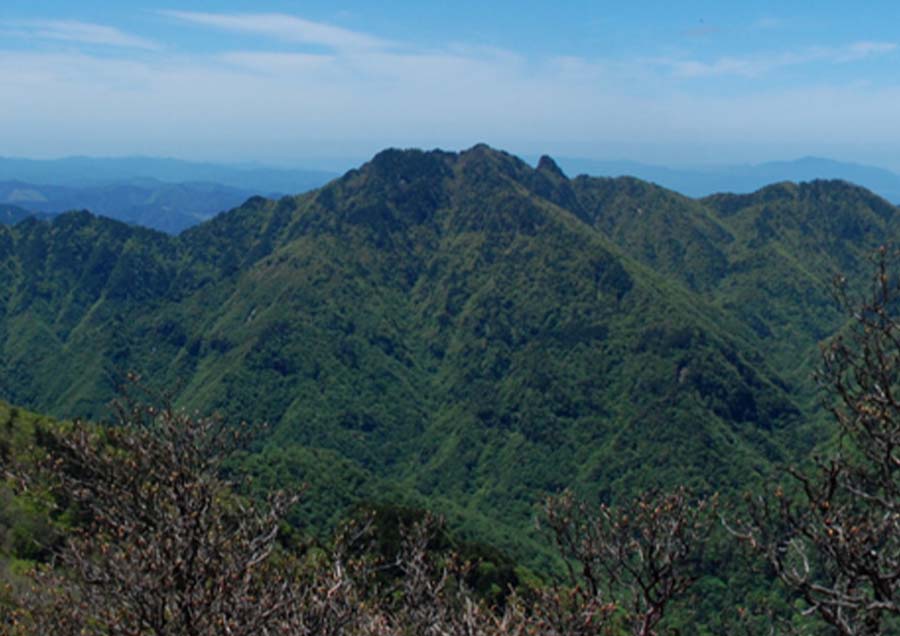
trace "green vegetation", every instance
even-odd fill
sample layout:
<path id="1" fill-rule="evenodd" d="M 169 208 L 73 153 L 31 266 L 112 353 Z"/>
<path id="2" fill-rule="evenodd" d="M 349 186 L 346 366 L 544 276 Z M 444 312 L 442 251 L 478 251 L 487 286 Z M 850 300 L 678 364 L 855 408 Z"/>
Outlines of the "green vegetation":
<path id="1" fill-rule="evenodd" d="M 844 323 L 829 297 L 830 277 L 839 270 L 858 281 L 871 249 L 892 236 L 896 209 L 865 191 L 841 182 L 780 184 L 751 195 L 692 200 L 636 179 L 568 179 L 545 157 L 536 170 L 510 155 L 480 145 L 462 154 L 390 150 L 317 191 L 276 201 L 259 198 L 175 237 L 80 213 L 0 228 L 0 393 L 2 398 L 61 417 L 101 418 L 126 371 L 136 371 L 154 387 L 174 387 L 177 405 L 269 425 L 271 431 L 242 459 L 260 487 L 308 482 L 307 509 L 295 518 L 322 530 L 336 523 L 359 499 L 440 510 L 464 540 L 487 542 L 541 571 L 559 564 L 531 530 L 536 500 L 568 487 L 589 498 L 616 501 L 654 485 L 684 483 L 701 492 L 735 494 L 769 476 L 774 465 L 801 456 L 830 434 L 810 380 L 819 341 Z"/>
<path id="2" fill-rule="evenodd" d="M 16 589 L 24 585 L 22 575 L 36 563 L 47 560 L 58 543 L 62 533 L 69 527 L 69 520 L 65 511 L 55 506 L 52 498 L 37 484 L 28 484 L 31 496 L 25 497 L 17 496 L 4 470 L 0 470 L 4 477 L 0 484 L 0 607 L 9 589 Z M 44 434 L 49 427 L 59 430 L 60 426 L 52 420 L 0 402 L 0 466 L 7 467 L 14 464 L 32 464 L 36 454 L 43 451 L 47 438 Z"/>
<path id="3" fill-rule="evenodd" d="M 424 511 L 384 506 L 359 510 L 327 543 L 315 545 L 285 534 L 284 513 L 297 496 L 282 491 L 270 493 L 265 503 L 245 499 L 223 477 L 224 462 L 247 441 L 248 428 L 232 426 L 215 417 L 194 417 L 164 401 L 156 406 L 135 400 L 132 386 L 116 403 L 117 420 L 107 427 L 78 421 L 65 427 L 50 423 L 36 439 L 29 461 L 4 459 L 2 466 L 19 501 L 67 502 L 77 514 L 49 557 L 27 572 L 22 584 L 5 588 L 0 603 L 0 633 L 21 636 L 51 633 L 65 635 L 132 633 L 165 634 L 241 634 L 274 633 L 305 635 L 472 634 L 497 635 L 592 634 L 654 636 L 665 615 L 698 580 L 699 556 L 708 546 L 715 504 L 679 491 L 669 496 L 646 495 L 625 508 L 601 507 L 596 515 L 586 506 L 573 507 L 571 496 L 548 500 L 544 516 L 563 555 L 583 564 L 587 585 L 525 579 L 508 559 L 490 547 L 457 542 L 437 518 Z"/>

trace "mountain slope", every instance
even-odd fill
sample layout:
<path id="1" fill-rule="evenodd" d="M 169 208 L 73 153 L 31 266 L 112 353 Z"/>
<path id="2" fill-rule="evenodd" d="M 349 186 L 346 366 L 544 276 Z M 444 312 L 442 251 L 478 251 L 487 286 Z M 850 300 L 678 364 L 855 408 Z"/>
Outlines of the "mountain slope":
<path id="1" fill-rule="evenodd" d="M 613 179 L 578 177 L 572 183 L 576 198 L 590 224 L 634 257 L 661 273 L 679 279 L 695 292 L 710 292 L 720 284 L 728 269 L 728 249 L 735 240 L 733 233 L 701 203 L 649 183 L 628 177 Z"/>
<path id="2" fill-rule="evenodd" d="M 720 288 L 718 300 L 721 306 L 742 316 L 770 348 L 774 362 L 787 369 L 798 360 L 818 359 L 817 343 L 840 328 L 847 317 L 837 309 L 832 296 L 832 280 L 838 274 L 846 276 L 853 289 L 868 287 L 873 252 L 880 245 L 897 241 L 899 216 L 897 208 L 863 188 L 838 181 L 815 181 L 801 184 L 777 184 L 746 196 L 715 196 L 704 201 L 740 239 L 732 245 L 729 253 L 730 275 Z"/>
<path id="3" fill-rule="evenodd" d="M 897 208 L 866 190 L 841 181 L 818 181 L 800 184 L 777 184 L 748 195 L 718 195 L 696 201 L 651 184 L 630 178 L 611 179 L 580 177 L 572 181 L 579 207 L 590 223 L 633 257 L 696 292 L 750 328 L 766 358 L 796 385 L 809 384 L 807 379 L 818 358 L 818 342 L 839 328 L 846 318 L 834 304 L 831 293 L 832 277 L 841 272 L 853 286 L 863 285 L 870 268 L 870 255 L 879 245 L 897 238 Z"/>
<path id="4" fill-rule="evenodd" d="M 736 492 L 809 443 L 796 434 L 805 415 L 800 391 L 773 366 L 764 338 L 726 292 L 739 277 L 753 205 L 693 201 L 636 180 L 568 180 L 549 158 L 535 169 L 507 154 L 480 145 L 462 154 L 390 150 L 315 192 L 274 201 L 258 197 L 175 238 L 81 213 L 62 215 L 51 223 L 27 222 L 0 231 L 0 396 L 56 414 L 99 416 L 122 371 L 137 370 L 153 385 L 172 388 L 183 406 L 273 425 L 257 467 L 262 477 L 315 475 L 316 489 L 340 491 L 339 483 L 369 481 L 364 492 L 423 501 L 450 514 L 472 534 L 523 553 L 533 505 L 542 493 L 566 487 L 617 497 L 648 485 L 681 482 Z"/>

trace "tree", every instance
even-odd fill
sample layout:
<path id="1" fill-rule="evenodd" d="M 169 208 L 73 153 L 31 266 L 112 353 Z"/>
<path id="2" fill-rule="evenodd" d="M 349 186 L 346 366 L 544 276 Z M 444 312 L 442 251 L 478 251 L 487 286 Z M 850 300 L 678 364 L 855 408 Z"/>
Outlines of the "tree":
<path id="1" fill-rule="evenodd" d="M 277 493 L 263 506 L 241 499 L 222 476 L 223 461 L 243 442 L 242 432 L 216 419 L 188 415 L 163 400 L 159 408 L 126 397 L 119 402 L 115 426 L 103 427 L 77 422 L 68 429 L 45 435 L 41 446 L 47 450 L 38 475 L 14 469 L 24 490 L 50 483 L 55 501 L 76 511 L 78 520 L 51 562 L 35 571 L 33 589 L 19 596 L 20 608 L 0 626 L 0 634 L 208 636 L 214 634 L 283 634 L 293 636 L 387 636 L 419 634 L 445 636 L 657 636 L 670 605 L 694 585 L 701 572 L 700 561 L 712 533 L 716 499 L 698 499 L 682 489 L 669 493 L 648 493 L 621 506 L 587 506 L 567 494 L 547 500 L 544 519 L 568 567 L 569 578 L 561 584 L 510 593 L 502 607 L 491 607 L 466 587 L 473 565 L 436 546 L 445 533 L 441 522 L 427 514 L 399 528 L 395 557 L 375 549 L 370 516 L 345 525 L 328 550 L 312 550 L 302 560 L 278 547 L 277 537 L 285 509 L 297 498 Z"/>
<path id="2" fill-rule="evenodd" d="M 628 633 L 638 636 L 654 636 L 669 604 L 690 589 L 700 576 L 699 561 L 709 542 L 714 526 L 715 499 L 697 499 L 681 488 L 669 493 L 647 493 L 622 507 L 601 505 L 593 509 L 585 504 L 576 502 L 571 493 L 549 499 L 545 507 L 545 519 L 568 566 L 569 588 L 555 595 L 579 618 L 574 623 L 582 625 L 580 632 L 574 624 L 550 633 L 607 633 L 615 622 L 621 622 Z M 541 609 L 554 608 L 556 604 L 546 597 Z M 565 616 L 566 612 L 553 611 L 556 616 Z"/>
<path id="3" fill-rule="evenodd" d="M 442 523 L 429 515 L 408 527 L 401 527 L 398 553 L 386 563 L 367 546 L 372 540 L 372 520 L 368 515 L 344 524 L 327 550 L 312 550 L 303 560 L 278 548 L 277 537 L 286 510 L 297 498 L 275 493 L 263 507 L 239 497 L 221 475 L 224 460 L 244 441 L 243 433 L 215 418 L 191 416 L 164 400 L 159 408 L 127 397 L 117 403 L 117 422 L 108 428 L 76 421 L 69 429 L 43 434 L 41 447 L 48 449 L 38 472 L 23 466 L 8 467 L 25 491 L 51 488 L 55 501 L 76 508 L 79 519 L 53 560 L 34 571 L 31 590 L 17 594 L 18 610 L 0 620 L 0 634 L 81 636 L 120 635 L 190 636 L 280 634 L 295 636 L 359 636 L 503 634 L 497 616 L 469 594 L 463 582 L 467 568 L 456 565 L 453 557 L 431 551 L 436 537 L 444 535 Z M 401 574 L 385 587 L 378 575 L 387 568 Z"/>
<path id="4" fill-rule="evenodd" d="M 70 502 L 80 511 L 81 523 L 74 528 L 51 564 L 36 570 L 33 590 L 21 599 L 21 608 L 12 619 L 10 629 L 29 633 L 126 635 L 142 634 L 166 635 L 261 634 L 284 621 L 294 600 L 289 568 L 275 566 L 274 553 L 282 515 L 296 497 L 275 493 L 263 507 L 237 497 L 221 475 L 222 462 L 241 441 L 243 433 L 215 418 L 191 416 L 164 401 L 161 407 L 148 406 L 126 395 L 117 405 L 117 423 L 106 429 L 76 421 L 70 430 L 56 436 L 42 464 L 41 475 L 22 475 L 25 488 L 40 482 L 49 483 L 57 501 Z"/>
<path id="5" fill-rule="evenodd" d="M 826 403 L 838 427 L 837 447 L 829 457 L 817 458 L 813 469 L 790 468 L 794 483 L 776 489 L 771 496 L 752 499 L 749 522 L 733 532 L 766 558 L 777 577 L 806 603 L 806 613 L 817 616 L 843 636 L 872 636 L 884 633 L 891 620 L 896 628 L 900 607 L 900 322 L 897 315 L 900 283 L 890 272 L 891 253 L 884 247 L 878 253 L 876 271 L 870 296 L 859 305 L 849 299 L 844 278 L 836 280 L 837 297 L 852 318 L 849 329 L 822 347 L 823 363 L 819 378 L 828 396 Z"/>

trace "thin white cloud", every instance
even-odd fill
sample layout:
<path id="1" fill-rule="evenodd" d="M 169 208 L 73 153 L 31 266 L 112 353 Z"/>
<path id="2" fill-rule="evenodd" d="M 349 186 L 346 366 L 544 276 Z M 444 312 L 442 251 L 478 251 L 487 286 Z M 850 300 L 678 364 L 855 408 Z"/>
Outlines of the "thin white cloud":
<path id="1" fill-rule="evenodd" d="M 159 12 L 163 15 L 184 22 L 227 31 L 275 38 L 285 41 L 321 46 L 339 50 L 354 50 L 379 49 L 391 46 L 391 42 L 367 34 L 346 29 L 285 14 L 234 14 L 208 13 L 172 10 Z"/>
<path id="2" fill-rule="evenodd" d="M 739 57 L 722 57 L 710 62 L 696 60 L 673 58 L 657 58 L 650 61 L 652 63 L 669 68 L 674 76 L 682 78 L 703 78 L 719 76 L 761 77 L 782 68 L 814 63 L 829 63 L 836 64 L 860 61 L 864 59 L 889 53 L 897 48 L 897 43 L 862 41 L 839 47 L 811 47 L 806 49 L 773 54 Z"/>
<path id="3" fill-rule="evenodd" d="M 127 33 L 117 28 L 99 24 L 78 21 L 60 20 L 31 20 L 27 21 L 5 21 L 0 24 L 9 32 L 31 39 L 53 40 L 123 48 L 133 48 L 149 50 L 158 50 L 162 48 L 160 44 L 152 40 Z"/>
<path id="4" fill-rule="evenodd" d="M 735 95 L 691 90 L 695 83 L 730 75 L 756 77 L 786 66 L 820 62 L 835 64 L 855 62 L 895 51 L 894 43 L 861 41 L 840 47 L 800 49 L 779 54 L 715 59 L 599 60 L 572 56 L 537 58 L 503 50 L 452 44 L 427 50 L 288 16 L 242 16 L 169 12 L 171 18 L 209 28 L 302 44 L 277 51 L 227 49 L 207 54 L 180 54 L 175 46 L 155 55 L 134 55 L 134 50 L 73 52 L 0 50 L 0 75 L 4 98 L 0 103 L 0 154 L 115 154 L 132 153 L 241 158 L 298 157 L 314 148 L 367 147 L 366 152 L 388 145 L 468 145 L 481 140 L 515 150 L 527 141 L 541 151 L 584 144 L 719 144 L 730 147 L 755 141 L 813 143 L 822 140 L 900 143 L 900 125 L 894 116 L 900 105 L 900 88 L 892 85 L 828 87 L 825 80 L 808 80 L 789 92 L 768 92 L 762 83 L 748 83 Z M 59 95 L 66 95 L 66 110 L 59 109 Z"/>
<path id="5" fill-rule="evenodd" d="M 332 68 L 337 61 L 334 56 L 313 54 L 248 51 L 234 51 L 221 54 L 219 58 L 225 63 L 235 67 L 268 75 L 281 75 L 302 74 L 314 71 L 326 71 Z"/>
<path id="6" fill-rule="evenodd" d="M 832 52 L 833 59 L 837 62 L 851 62 L 874 56 L 886 54 L 894 51 L 897 47 L 897 43 L 885 42 L 861 41 L 850 45 Z"/>
<path id="7" fill-rule="evenodd" d="M 404 54 L 387 51 L 339 56 L 237 52 L 202 57 L 170 56 L 148 60 L 119 60 L 97 56 L 26 53 L 0 50 L 0 75 L 9 91 L 0 105 L 0 152 L 19 143 L 35 143 L 34 130 L 40 130 L 47 144 L 82 146 L 85 153 L 98 146 L 139 148 L 146 153 L 174 153 L 180 146 L 226 152 L 286 153 L 313 137 L 334 143 L 371 140 L 372 148 L 383 145 L 435 145 L 452 139 L 510 141 L 523 132 L 561 140 L 581 140 L 597 127 L 597 112 L 639 112 L 637 106 L 621 106 L 631 99 L 608 91 L 591 79 L 591 68 L 571 61 L 534 66 L 501 57 L 483 59 L 450 53 Z M 60 113 L 56 96 L 66 94 L 67 109 Z M 569 69 L 560 74 L 560 63 Z"/>

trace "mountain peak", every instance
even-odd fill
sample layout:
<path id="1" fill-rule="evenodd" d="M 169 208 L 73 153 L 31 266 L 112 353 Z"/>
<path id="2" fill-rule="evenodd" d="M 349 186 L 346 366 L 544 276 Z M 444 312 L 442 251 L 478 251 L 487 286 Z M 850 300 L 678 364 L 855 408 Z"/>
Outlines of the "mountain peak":
<path id="1" fill-rule="evenodd" d="M 388 148 L 377 153 L 367 164 L 378 170 L 391 169 L 395 169 L 401 166 L 418 160 L 425 156 L 425 152 L 419 149 L 410 149 Z"/>
<path id="2" fill-rule="evenodd" d="M 567 177 L 555 161 L 548 155 L 541 156 L 537 165 L 537 171 L 563 179 L 567 179 Z"/>
<path id="3" fill-rule="evenodd" d="M 425 178 L 435 178 L 445 170 L 448 157 L 453 155 L 439 150 L 426 151 L 419 149 L 405 149 L 389 148 L 378 153 L 367 163 L 361 167 L 360 171 L 376 178 L 401 181 L 406 181 Z M 351 175 L 358 171 L 351 171 Z"/>
<path id="4" fill-rule="evenodd" d="M 476 144 L 467 150 L 462 151 L 460 154 L 463 155 L 473 154 L 477 155 L 482 154 L 506 154 L 501 151 L 496 149 L 485 143 L 481 142 Z"/>
<path id="5" fill-rule="evenodd" d="M 462 151 L 458 154 L 458 158 L 465 162 L 475 162 L 487 160 L 496 164 L 505 164 L 528 165 L 516 156 L 502 150 L 494 148 L 484 143 L 479 143 L 468 149 Z"/>

